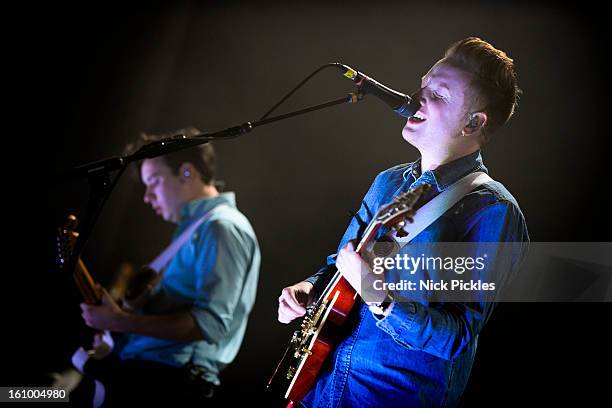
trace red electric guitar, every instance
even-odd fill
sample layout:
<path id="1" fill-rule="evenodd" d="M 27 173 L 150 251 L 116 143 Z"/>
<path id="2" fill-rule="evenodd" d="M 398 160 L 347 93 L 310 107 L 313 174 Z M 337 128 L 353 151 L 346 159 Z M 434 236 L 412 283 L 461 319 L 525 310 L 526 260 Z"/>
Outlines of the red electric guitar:
<path id="1" fill-rule="evenodd" d="M 308 307 L 299 329 L 295 331 L 289 345 L 268 384 L 269 389 L 280 390 L 284 398 L 290 400 L 290 406 L 294 402 L 300 401 L 313 386 L 326 358 L 342 338 L 342 329 L 359 295 L 342 276 L 340 272 L 336 272 L 318 300 Z M 378 231 L 382 226 L 391 227 L 397 231 L 398 236 L 407 235 L 402 229 L 407 221 L 412 223 L 412 217 L 416 212 L 413 208 L 419 199 L 431 186 L 424 184 L 397 197 L 390 203 L 381 207 L 363 232 L 362 237 L 355 250 L 362 255 L 369 250 Z"/>

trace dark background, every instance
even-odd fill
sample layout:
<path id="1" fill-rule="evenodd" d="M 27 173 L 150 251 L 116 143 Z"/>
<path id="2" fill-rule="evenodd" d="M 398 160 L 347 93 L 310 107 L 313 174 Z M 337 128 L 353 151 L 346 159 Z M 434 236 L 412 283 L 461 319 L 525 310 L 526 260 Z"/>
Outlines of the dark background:
<path id="1" fill-rule="evenodd" d="M 482 154 L 492 176 L 506 185 L 520 202 L 533 241 L 609 241 L 607 205 L 602 196 L 610 170 L 605 166 L 609 86 L 603 55 L 607 53 L 608 30 L 602 10 L 585 2 L 579 14 L 573 8 L 544 3 L 440 2 L 258 3 L 191 3 L 163 5 L 34 9 L 18 22 L 9 41 L 16 49 L 10 64 L 20 75 L 10 78 L 7 85 L 18 90 L 13 103 L 26 109 L 7 120 L 16 127 L 5 143 L 5 201 L 16 207 L 5 211 L 8 238 L 6 282 L 3 286 L 3 385 L 39 385 L 47 372 L 64 368 L 82 332 L 77 297 L 67 278 L 54 270 L 54 232 L 69 212 L 83 213 L 88 191 L 86 182 L 64 180 L 61 172 L 75 165 L 121 154 L 124 145 L 143 132 L 163 132 L 191 125 L 207 132 L 258 119 L 284 94 L 318 66 L 337 60 L 363 71 L 391 87 L 409 93 L 417 88 L 421 77 L 452 42 L 475 34 L 514 57 L 523 94 L 517 114 L 486 146 Z M 249 217 L 258 235 L 263 257 L 258 296 L 241 353 L 221 377 L 227 387 L 257 401 L 293 329 L 275 322 L 279 290 L 308 276 L 334 251 L 348 221 L 347 211 L 356 209 L 375 174 L 393 165 L 414 160 L 419 156 L 400 136 L 404 121 L 373 97 L 355 106 L 343 105 L 259 128 L 243 138 L 216 143 L 219 177 L 237 195 L 239 208 Z M 592 402 L 604 399 L 603 376 L 596 372 L 610 364 L 605 333 L 612 309 L 609 304 L 502 304 L 480 337 L 479 350 L 463 405 L 540 402 Z M 137 181 L 125 174 L 108 203 L 83 256 L 96 278 L 105 283 L 122 260 L 143 265 L 165 247 L 173 229 L 142 203 L 143 188 Z M 331 69 L 319 75 L 280 109 L 279 113 L 342 96 L 353 89 L 351 83 Z"/>

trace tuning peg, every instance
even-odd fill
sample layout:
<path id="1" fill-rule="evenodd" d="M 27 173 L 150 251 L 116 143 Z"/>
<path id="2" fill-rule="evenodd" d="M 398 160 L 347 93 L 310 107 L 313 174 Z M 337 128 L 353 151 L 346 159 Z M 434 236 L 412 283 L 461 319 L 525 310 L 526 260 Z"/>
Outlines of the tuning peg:
<path id="1" fill-rule="evenodd" d="M 67 228 L 73 230 L 77 229 L 79 224 L 76 216 L 72 214 L 70 214 L 67 218 Z"/>
<path id="2" fill-rule="evenodd" d="M 405 216 L 405 220 L 409 223 L 413 223 L 414 221 L 413 215 L 414 216 L 416 212 L 414 209 L 410 209 L 410 210 L 406 212 Z"/>
<path id="3" fill-rule="evenodd" d="M 407 232 L 402 229 L 406 226 L 406 222 L 407 221 L 403 220 L 394 225 L 393 228 L 396 232 L 396 236 L 400 237 L 401 238 L 407 236 L 408 234 Z"/>
<path id="4" fill-rule="evenodd" d="M 400 229 L 396 229 L 396 236 L 402 238 L 407 236 L 409 234 L 406 231 L 401 228 Z"/>

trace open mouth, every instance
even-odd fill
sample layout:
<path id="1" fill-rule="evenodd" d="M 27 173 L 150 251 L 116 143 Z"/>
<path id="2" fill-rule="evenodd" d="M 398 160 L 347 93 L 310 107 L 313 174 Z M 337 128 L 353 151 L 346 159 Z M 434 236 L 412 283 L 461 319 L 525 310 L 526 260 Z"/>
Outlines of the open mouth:
<path id="1" fill-rule="evenodd" d="M 415 123 L 416 124 L 424 122 L 427 119 L 419 112 L 416 113 L 410 117 L 408 121 L 411 123 Z"/>

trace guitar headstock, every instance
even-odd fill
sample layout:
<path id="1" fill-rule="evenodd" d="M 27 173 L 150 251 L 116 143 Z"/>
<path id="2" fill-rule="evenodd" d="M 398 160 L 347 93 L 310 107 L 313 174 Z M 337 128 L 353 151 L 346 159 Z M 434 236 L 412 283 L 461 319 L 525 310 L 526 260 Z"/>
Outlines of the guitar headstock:
<path id="1" fill-rule="evenodd" d="M 422 184 L 417 187 L 396 197 L 389 203 L 381 207 L 374 218 L 375 221 L 387 227 L 395 229 L 398 236 L 401 237 L 408 235 L 403 229 L 407 222 L 413 222 L 413 216 L 416 212 L 414 206 L 418 201 L 432 186 L 428 184 Z"/>
<path id="2" fill-rule="evenodd" d="M 415 188 L 394 198 L 392 201 L 385 205 L 381 206 L 366 228 L 356 248 L 356 252 L 361 252 L 375 237 L 377 232 L 382 225 L 396 230 L 396 235 L 400 237 L 408 235 L 403 229 L 407 222 L 414 222 L 412 217 L 416 212 L 414 207 L 423 194 L 432 187 L 428 184 L 422 184 Z"/>
<path id="3" fill-rule="evenodd" d="M 70 265 L 74 266 L 72 274 L 78 288 L 86 303 L 91 304 L 100 304 L 102 297 L 102 293 L 87 270 L 87 269 L 81 258 L 77 255 L 76 259 L 73 261 L 75 247 L 79 234 L 76 230 L 78 226 L 78 221 L 75 215 L 68 215 L 65 226 L 58 228 L 57 245 L 57 262 L 59 268 L 65 270 Z"/>
<path id="4" fill-rule="evenodd" d="M 78 227 L 78 221 L 75 215 L 68 215 L 66 223 L 63 227 L 58 228 L 57 243 L 57 260 L 58 266 L 61 270 L 67 265 L 71 258 L 79 234 L 76 230 Z"/>

